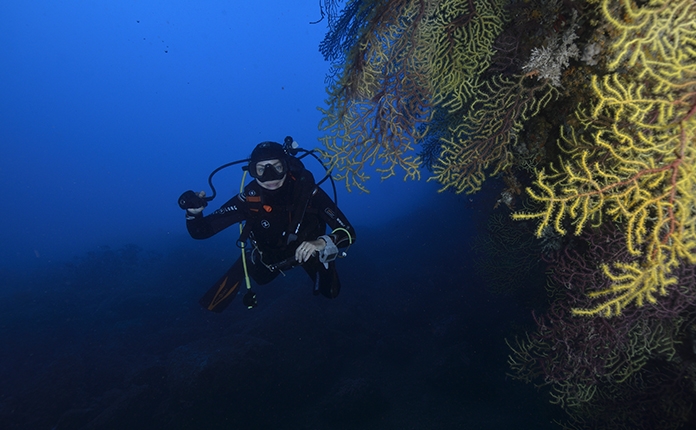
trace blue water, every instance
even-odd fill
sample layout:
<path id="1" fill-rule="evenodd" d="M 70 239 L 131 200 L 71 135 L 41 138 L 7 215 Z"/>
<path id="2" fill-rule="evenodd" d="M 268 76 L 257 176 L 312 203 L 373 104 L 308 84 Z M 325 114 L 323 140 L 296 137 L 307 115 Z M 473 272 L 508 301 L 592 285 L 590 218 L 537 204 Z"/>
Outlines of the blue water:
<path id="1" fill-rule="evenodd" d="M 0 252 L 0 429 L 469 429 L 550 428 L 555 411 L 535 389 L 506 377 L 508 351 L 503 339 L 529 320 L 529 310 L 487 292 L 473 269 L 470 244 L 492 203 L 484 194 L 471 197 L 438 194 L 435 183 L 373 180 L 370 194 L 349 193 L 339 186 L 339 205 L 357 229 L 359 240 L 338 266 L 344 290 L 335 301 L 313 296 L 306 275 L 299 270 L 258 289 L 259 307 L 249 312 L 237 299 L 223 315 L 207 313 L 196 301 L 237 257 L 236 228 L 203 242 L 189 239 L 176 198 L 186 189 L 207 190 L 206 177 L 215 166 L 247 156 L 257 142 L 292 136 L 307 149 L 318 146 L 320 112 L 326 96 L 324 82 L 329 66 L 317 51 L 327 23 L 308 24 L 322 16 L 316 2 L 145 1 L 26 1 L 0 4 L 0 183 L 4 192 Z M 240 171 L 233 169 L 218 175 L 219 205 L 239 189 Z"/>

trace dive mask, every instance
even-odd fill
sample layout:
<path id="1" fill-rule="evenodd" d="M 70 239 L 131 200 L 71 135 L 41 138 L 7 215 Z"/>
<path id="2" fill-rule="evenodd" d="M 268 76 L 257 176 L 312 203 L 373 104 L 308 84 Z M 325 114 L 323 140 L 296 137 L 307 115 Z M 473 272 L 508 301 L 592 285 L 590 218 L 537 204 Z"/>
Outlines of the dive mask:
<path id="1" fill-rule="evenodd" d="M 286 175 L 287 168 L 287 164 L 283 158 L 272 164 L 269 160 L 264 160 L 254 163 L 250 163 L 249 170 L 249 174 L 260 182 L 266 182 L 280 180 Z"/>

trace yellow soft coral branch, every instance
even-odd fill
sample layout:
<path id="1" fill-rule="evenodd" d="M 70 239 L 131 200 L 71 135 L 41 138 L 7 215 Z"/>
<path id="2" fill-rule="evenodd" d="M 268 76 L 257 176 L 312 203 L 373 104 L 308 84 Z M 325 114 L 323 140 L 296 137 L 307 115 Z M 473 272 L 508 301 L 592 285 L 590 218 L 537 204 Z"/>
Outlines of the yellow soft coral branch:
<path id="1" fill-rule="evenodd" d="M 579 234 L 590 219 L 599 221 L 604 213 L 625 227 L 628 251 L 642 260 L 631 263 L 615 262 L 604 267 L 604 273 L 612 282 L 609 288 L 591 293 L 590 297 L 604 300 L 592 308 L 573 310 L 578 315 L 617 315 L 630 304 L 654 303 L 657 296 L 666 295 L 676 280 L 670 273 L 682 262 L 696 262 L 696 95 L 696 61 L 693 55 L 696 44 L 696 1 L 684 0 L 671 2 L 654 0 L 644 7 L 638 7 L 628 0 L 604 0 L 601 6 L 605 17 L 620 33 L 612 47 L 614 54 L 610 67 L 629 66 L 633 71 L 624 78 L 614 73 L 600 78 L 593 75 L 592 86 L 596 99 L 589 115 L 579 108 L 578 117 L 587 130 L 594 129 L 592 142 L 579 138 L 574 130 L 562 134 L 564 157 L 559 171 L 550 176 L 539 171 L 534 187 L 527 190 L 531 198 L 544 206 L 539 212 L 514 214 L 514 219 L 539 219 L 537 236 L 550 224 L 561 234 L 566 234 L 563 221 L 567 217 L 575 226 L 574 233 Z"/>
<path id="2" fill-rule="evenodd" d="M 556 89 L 547 82 L 527 85 L 525 76 L 519 76 L 511 79 L 498 75 L 480 85 L 473 85 L 476 89 L 470 106 L 459 123 L 452 130 L 452 138 L 443 139 L 442 152 L 439 159 L 433 167 L 434 178 L 444 186 L 440 190 L 454 189 L 458 193 L 472 193 L 479 190 L 486 177 L 486 170 L 491 169 L 491 175 L 496 175 L 512 163 L 512 154 L 511 149 L 516 143 L 524 122 L 538 113 L 540 109 L 557 95 Z"/>
<path id="3" fill-rule="evenodd" d="M 423 42 L 432 48 L 432 54 L 430 58 L 433 95 L 433 104 L 441 105 L 452 111 L 457 111 L 466 105 L 468 100 L 476 96 L 474 92 L 479 83 L 477 77 L 487 69 L 494 52 L 491 48 L 492 43 L 502 30 L 505 19 L 502 2 L 498 0 L 476 0 L 472 2 L 464 1 L 443 1 L 435 11 L 428 23 L 430 30 L 423 33 Z"/>
<path id="4" fill-rule="evenodd" d="M 605 17 L 621 34 L 612 45 L 612 50 L 616 53 L 613 60 L 607 66 L 612 70 L 624 64 L 640 68 L 638 79 L 650 79 L 656 83 L 655 91 L 660 92 L 684 85 L 683 80 L 692 79 L 696 70 L 696 62 L 694 62 L 696 25 L 693 0 L 653 0 L 640 8 L 632 0 L 619 0 L 620 7 L 616 8 L 616 1 L 604 1 L 601 8 Z"/>
<path id="5" fill-rule="evenodd" d="M 427 75 L 427 47 L 422 45 L 420 34 L 424 17 L 430 13 L 427 2 L 412 0 L 393 0 L 380 4 L 376 9 L 359 41 L 347 57 L 341 77 L 329 89 L 328 109 L 321 109 L 323 116 L 319 128 L 327 133 L 320 139 L 324 147 L 322 154 L 334 168 L 336 178 L 343 181 L 350 190 L 352 186 L 367 192 L 364 184 L 369 178 L 365 168 L 377 164 L 376 170 L 384 179 L 396 175 L 397 169 L 402 169 L 405 179 L 416 179 L 420 178 L 419 161 L 413 151 L 413 143 L 422 137 L 423 130 L 418 128 L 429 119 L 430 89 L 423 77 Z"/>
<path id="6" fill-rule="evenodd" d="M 324 109 L 320 129 L 326 133 L 321 139 L 324 146 L 322 154 L 335 168 L 336 176 L 348 186 L 366 191 L 365 181 L 369 179 L 366 168 L 374 165 L 383 180 L 404 172 L 404 179 L 420 178 L 419 162 L 413 147 L 427 132 L 433 106 L 456 110 L 474 93 L 479 82 L 477 78 L 487 67 L 493 54 L 492 45 L 495 38 L 502 30 L 505 19 L 502 0 L 442 0 L 436 1 L 414 0 L 388 0 L 377 4 L 357 43 L 346 57 L 346 63 L 339 66 L 341 73 L 329 90 L 328 108 Z"/>
<path id="7" fill-rule="evenodd" d="M 606 289 L 593 292 L 589 294 L 589 298 L 607 297 L 611 298 L 592 309 L 573 309 L 575 315 L 593 315 L 598 314 L 605 317 L 609 317 L 621 314 L 622 309 L 634 302 L 638 306 L 642 306 L 644 302 L 655 303 L 657 299 L 655 298 L 656 294 L 663 296 L 667 295 L 667 287 L 677 283 L 677 279 L 668 275 L 672 268 L 668 262 L 658 261 L 652 263 L 647 267 L 642 267 L 637 262 L 627 263 L 614 262 L 613 271 L 606 264 L 602 267 L 604 274 L 612 281 L 612 285 Z M 661 254 L 661 258 L 666 257 Z"/>

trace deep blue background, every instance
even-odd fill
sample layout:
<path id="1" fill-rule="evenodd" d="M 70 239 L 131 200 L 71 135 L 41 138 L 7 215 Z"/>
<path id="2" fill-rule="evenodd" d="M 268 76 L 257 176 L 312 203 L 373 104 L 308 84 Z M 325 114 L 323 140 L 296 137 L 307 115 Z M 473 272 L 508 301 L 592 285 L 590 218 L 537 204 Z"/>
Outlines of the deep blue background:
<path id="1" fill-rule="evenodd" d="M 435 183 L 372 180 L 369 194 L 348 192 L 339 185 L 339 204 L 358 232 L 359 240 L 339 266 L 344 289 L 336 301 L 313 296 L 301 270 L 258 290 L 260 307 L 249 312 L 237 301 L 221 316 L 201 310 L 196 301 L 240 254 L 233 244 L 239 232 L 234 228 L 204 242 L 188 238 L 177 198 L 186 189 L 206 190 L 209 171 L 224 163 L 246 157 L 256 143 L 291 135 L 307 149 L 318 146 L 320 111 L 326 96 L 324 80 L 329 66 L 317 51 L 327 23 L 308 24 L 320 18 L 318 2 L 164 1 L 61 1 L 1 2 L 0 9 L 0 179 L 3 206 L 0 239 L 0 428 L 19 429 L 259 428 L 454 429 L 546 428 L 550 421 L 547 402 L 528 387 L 508 379 L 506 338 L 529 321 L 529 310 L 486 292 L 484 280 L 476 277 L 469 245 L 494 202 L 490 197 L 438 194 Z M 218 206 L 238 191 L 241 172 L 233 168 L 217 176 Z"/>
<path id="2" fill-rule="evenodd" d="M 289 134 L 308 149 L 318 146 L 320 111 L 326 96 L 324 79 L 329 66 L 317 50 L 326 30 L 326 21 L 309 25 L 321 17 L 318 2 L 146 1 L 34 1 L 1 3 L 0 41 L 0 181 L 4 195 L 3 228 L 0 233 L 0 265 L 12 265 L 33 260 L 57 260 L 103 244 L 144 243 L 160 244 L 169 237 L 183 234 L 182 214 L 176 210 L 176 197 L 186 189 L 207 190 L 206 177 L 216 166 L 247 156 L 255 144 L 266 139 L 280 141 Z M 436 188 L 433 184 L 415 183 L 404 184 L 398 179 L 381 184 L 374 180 L 372 194 L 346 198 L 342 205 L 354 224 L 382 222 Z M 239 170 L 217 178 L 221 198 L 212 205 L 220 204 L 239 188 Z"/>

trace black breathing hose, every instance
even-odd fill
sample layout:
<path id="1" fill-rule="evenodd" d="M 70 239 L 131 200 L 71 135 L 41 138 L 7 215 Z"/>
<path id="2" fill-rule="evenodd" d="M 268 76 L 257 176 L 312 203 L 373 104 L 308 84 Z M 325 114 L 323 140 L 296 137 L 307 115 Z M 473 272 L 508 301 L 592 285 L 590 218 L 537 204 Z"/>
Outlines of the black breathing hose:
<path id="1" fill-rule="evenodd" d="M 208 178 L 208 183 L 212 191 L 212 195 L 204 198 L 207 201 L 212 201 L 216 196 L 216 190 L 213 184 L 212 179 L 215 174 L 221 170 L 234 165 L 244 163 L 248 163 L 250 159 L 244 159 L 225 164 L 219 167 L 212 171 Z"/>
<path id="2" fill-rule="evenodd" d="M 299 152 L 303 152 L 302 156 L 296 157 L 300 160 L 309 155 L 315 158 L 322 166 L 325 170 L 326 174 L 316 185 L 319 186 L 328 179 L 330 179 L 334 196 L 334 201 L 336 205 L 338 205 L 337 196 L 337 192 L 334 180 L 329 170 L 320 158 L 316 155 L 314 150 L 306 150 L 298 148 L 293 151 Z M 245 159 L 227 163 L 221 166 L 212 171 L 208 178 L 208 184 L 212 191 L 211 197 L 210 195 L 203 198 L 209 202 L 215 198 L 217 193 L 212 181 L 214 175 L 225 168 L 242 163 L 248 163 L 251 159 Z M 245 170 L 246 166 L 242 168 Z"/>

